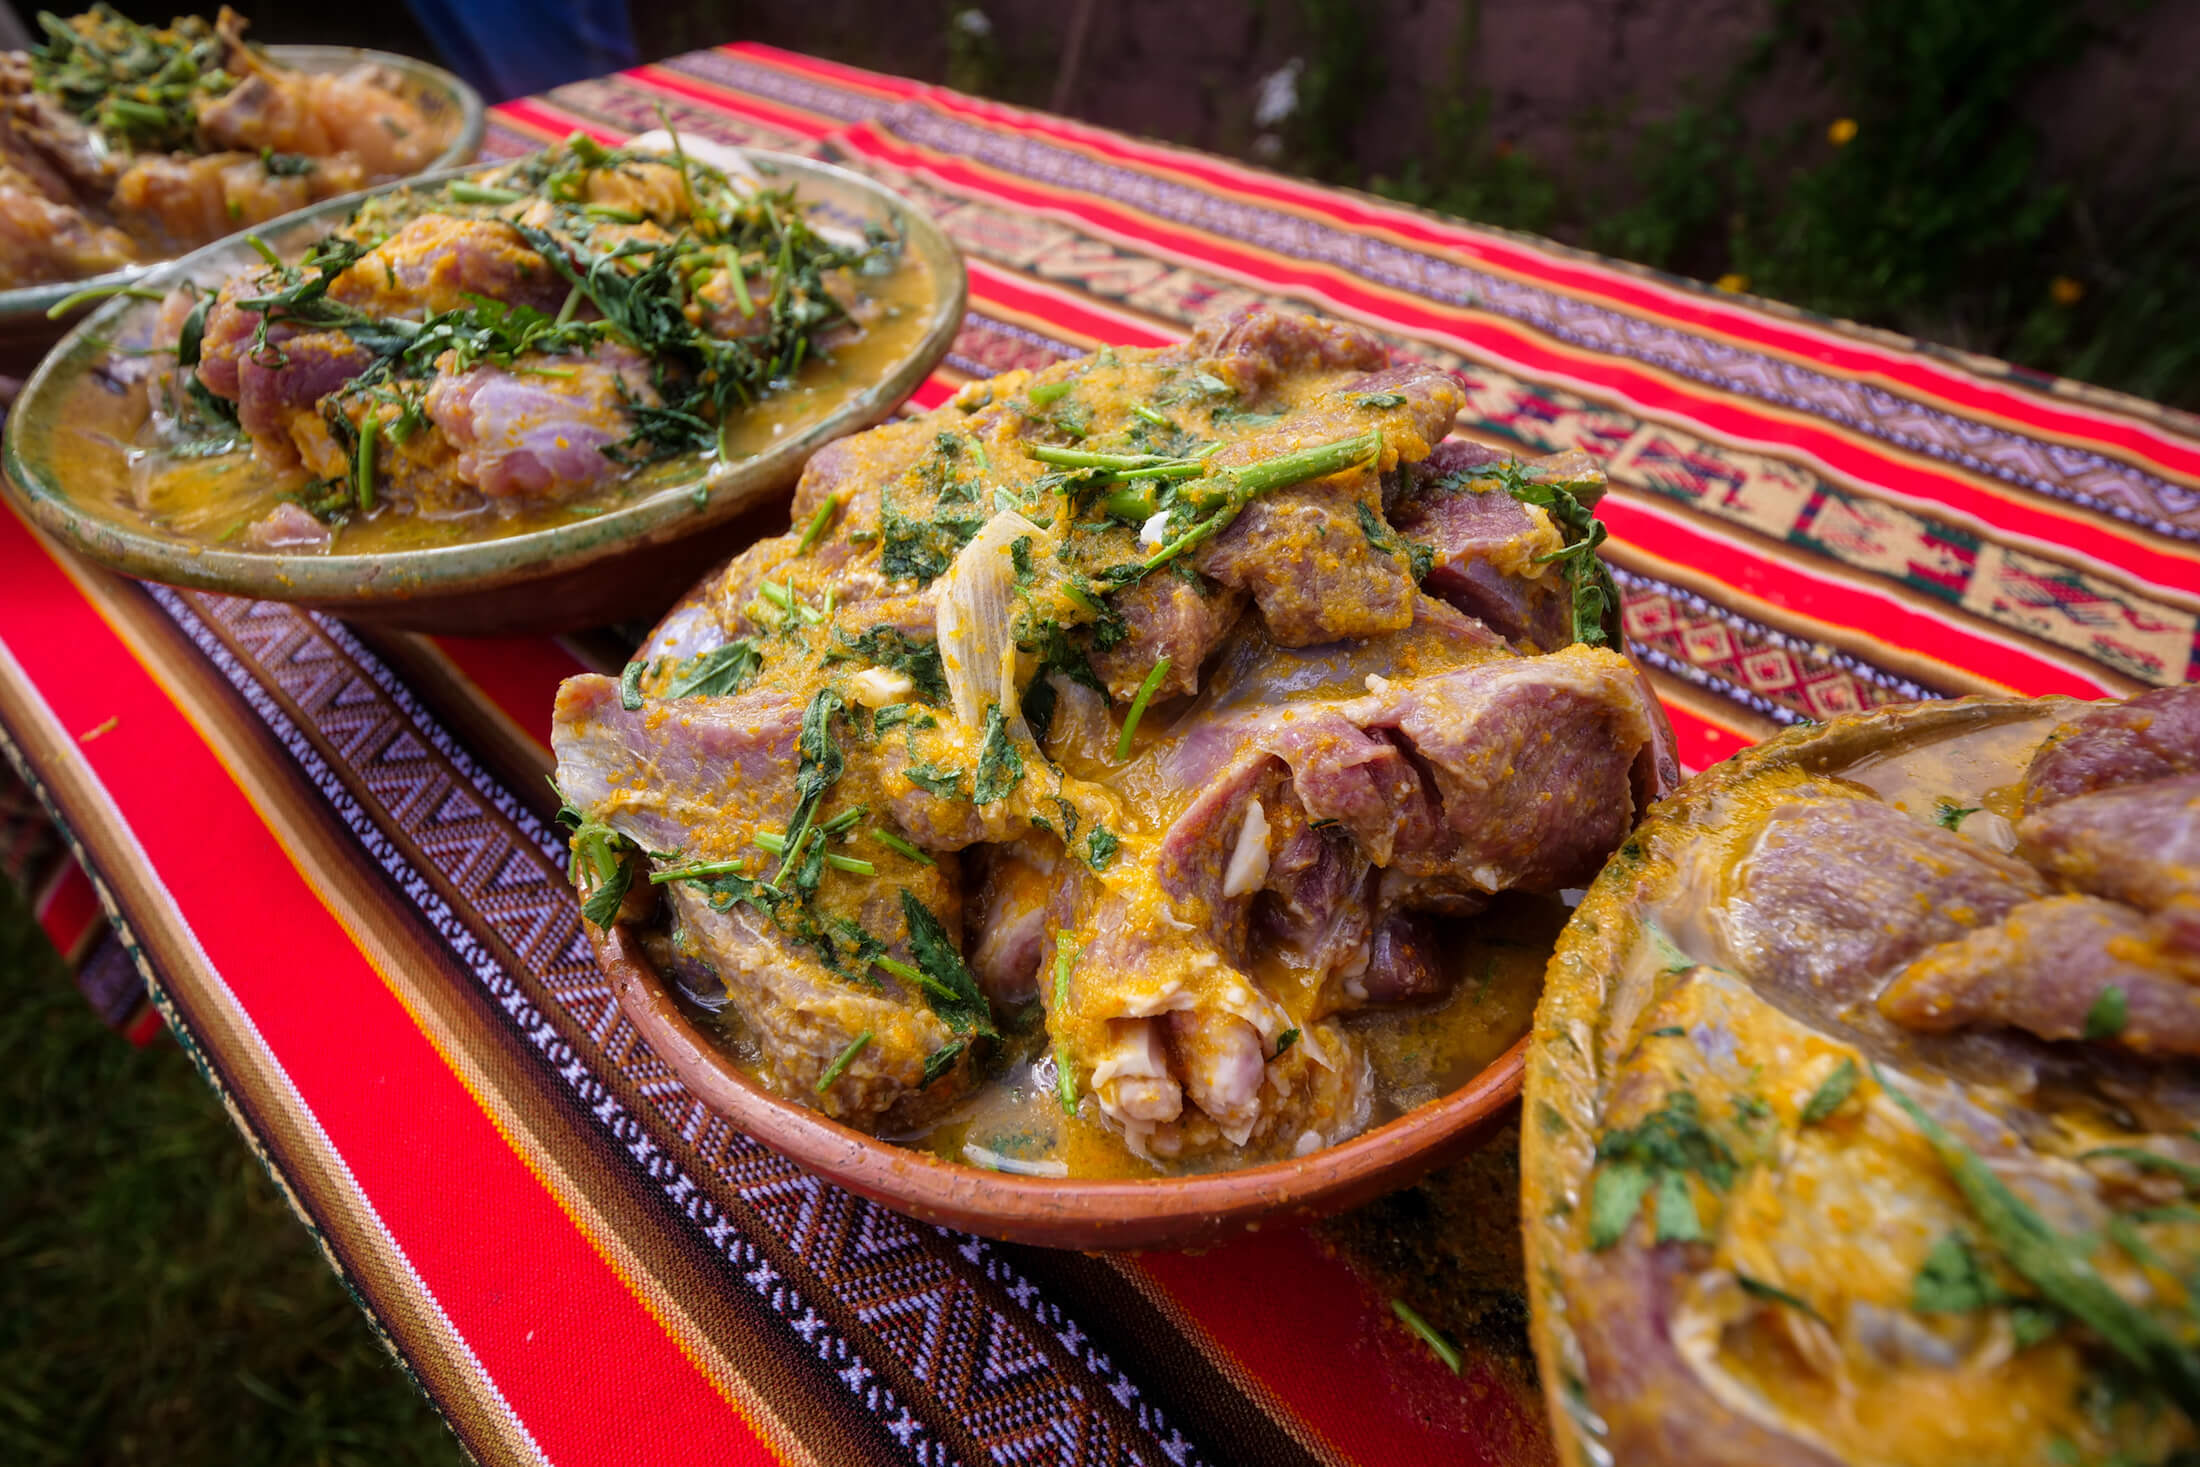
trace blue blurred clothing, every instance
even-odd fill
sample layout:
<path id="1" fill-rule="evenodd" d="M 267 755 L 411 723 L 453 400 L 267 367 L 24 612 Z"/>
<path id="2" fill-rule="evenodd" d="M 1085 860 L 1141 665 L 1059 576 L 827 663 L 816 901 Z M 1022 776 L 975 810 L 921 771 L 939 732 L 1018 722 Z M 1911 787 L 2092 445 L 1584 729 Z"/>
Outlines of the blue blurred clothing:
<path id="1" fill-rule="evenodd" d="M 625 0 L 406 0 L 407 6 L 449 65 L 491 102 L 543 91 L 556 85 L 633 66 L 639 61 Z"/>

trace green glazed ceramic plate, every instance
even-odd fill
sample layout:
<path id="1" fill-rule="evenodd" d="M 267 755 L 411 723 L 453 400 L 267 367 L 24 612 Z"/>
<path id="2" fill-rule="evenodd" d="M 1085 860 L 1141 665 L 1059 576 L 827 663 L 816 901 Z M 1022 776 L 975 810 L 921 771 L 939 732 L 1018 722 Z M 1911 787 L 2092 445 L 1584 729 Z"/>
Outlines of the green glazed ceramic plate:
<path id="1" fill-rule="evenodd" d="M 400 92 L 430 119 L 450 128 L 450 141 L 427 171 L 446 169 L 472 161 L 484 133 L 484 109 L 481 97 L 455 75 L 423 61 L 380 51 L 333 45 L 271 45 L 264 48 L 271 59 L 291 69 L 309 73 L 340 73 L 365 64 L 385 68 L 397 77 Z M 0 371 L 25 372 L 83 313 L 73 310 L 62 320 L 49 319 L 48 311 L 71 296 L 87 290 L 135 283 L 162 266 L 145 262 L 83 279 L 0 289 Z"/>
<path id="2" fill-rule="evenodd" d="M 967 285 L 960 255 L 929 218 L 881 186 L 843 169 L 788 155 L 749 151 L 749 161 L 813 210 L 840 225 L 882 224 L 905 240 L 903 268 L 923 272 L 915 329 L 900 334 L 904 345 L 849 380 L 789 391 L 817 398 L 814 411 L 796 403 L 766 447 L 725 465 L 700 455 L 656 466 L 623 504 L 588 518 L 467 543 L 367 554 L 284 554 L 229 549 L 150 527 L 127 504 L 136 429 L 146 420 L 145 363 L 130 347 L 151 341 L 156 301 L 117 297 L 77 326 L 29 380 L 7 420 L 3 455 L 10 493 L 39 525 L 101 565 L 141 579 L 309 606 L 354 619 L 437 633 L 487 635 L 562 630 L 652 615 L 666 607 L 704 570 L 756 535 L 784 529 L 784 497 L 816 448 L 886 418 L 945 354 L 963 317 Z M 139 284 L 162 294 L 188 279 L 210 288 L 258 260 L 240 235 L 148 272 Z M 347 218 L 362 199 L 409 185 L 395 184 L 303 209 L 255 232 L 285 258 L 294 258 Z M 413 181 L 430 184 L 475 170 L 452 170 Z"/>

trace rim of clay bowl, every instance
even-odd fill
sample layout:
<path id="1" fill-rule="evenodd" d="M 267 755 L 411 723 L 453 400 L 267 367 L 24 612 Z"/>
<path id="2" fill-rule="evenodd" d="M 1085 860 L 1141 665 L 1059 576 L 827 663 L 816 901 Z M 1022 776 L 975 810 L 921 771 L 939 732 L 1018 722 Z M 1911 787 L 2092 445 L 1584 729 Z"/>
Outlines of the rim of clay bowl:
<path id="1" fill-rule="evenodd" d="M 1040 1178 L 993 1172 L 947 1160 L 854 1129 L 764 1089 L 695 1024 L 622 924 L 608 931 L 586 928 L 621 1009 L 651 1048 L 701 1101 L 751 1137 L 844 1188 L 918 1219 L 1005 1241 L 1081 1250 L 1201 1247 L 1257 1227 L 1269 1216 L 1314 1217 L 1343 1209 L 1403 1186 L 1470 1149 L 1491 1119 L 1519 1095 L 1527 1043 L 1525 1034 L 1476 1075 L 1451 1092 L 1347 1141 L 1300 1158 L 1192 1176 L 1098 1180 Z"/>

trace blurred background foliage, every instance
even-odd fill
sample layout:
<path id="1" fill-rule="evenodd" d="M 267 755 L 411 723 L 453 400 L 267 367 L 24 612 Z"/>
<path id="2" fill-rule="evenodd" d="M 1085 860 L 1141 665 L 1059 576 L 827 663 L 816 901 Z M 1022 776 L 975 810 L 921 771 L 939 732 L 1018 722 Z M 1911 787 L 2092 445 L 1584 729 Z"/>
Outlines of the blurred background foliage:
<path id="1" fill-rule="evenodd" d="M 675 0 L 634 13 L 640 50 L 653 55 L 737 36 L 763 40 L 1207 148 L 1497 226 L 1530 231 L 1656 267 L 2191 408 L 2200 408 L 2200 130 L 2176 80 L 2200 70 L 2200 7 L 2189 0 L 1204 0 L 985 0 L 899 8 L 858 0 Z"/>

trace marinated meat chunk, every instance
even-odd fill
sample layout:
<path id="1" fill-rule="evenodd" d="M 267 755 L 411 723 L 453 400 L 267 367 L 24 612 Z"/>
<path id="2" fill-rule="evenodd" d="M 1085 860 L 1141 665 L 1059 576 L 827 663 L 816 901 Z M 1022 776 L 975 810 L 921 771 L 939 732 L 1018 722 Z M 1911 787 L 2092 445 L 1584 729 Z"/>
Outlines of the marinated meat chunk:
<path id="1" fill-rule="evenodd" d="M 2151 690 L 2125 702 L 2096 707 L 2054 731 L 2034 754 L 2024 782 L 2024 808 L 2029 814 L 2061 800 L 2114 787 L 2200 773 L 2200 683 Z"/>
<path id="2" fill-rule="evenodd" d="M 2159 913 L 2177 942 L 2200 954 L 2200 774 L 2113 785 L 2047 805 L 2017 823 L 2018 853 L 2076 889 Z"/>
<path id="3" fill-rule="evenodd" d="M 2015 907 L 2048 894 L 2046 882 L 2024 862 L 1998 854 L 1954 832 L 1916 820 L 1861 789 L 1824 780 L 1799 787 L 1771 813 L 1729 882 L 1720 916 L 1727 941 L 1746 971 L 1781 984 L 1805 986 L 1829 1003 L 1872 998 L 1887 975 L 1926 949 L 1997 921 Z"/>
<path id="4" fill-rule="evenodd" d="M 315 456 L 328 438 L 318 403 L 367 369 L 372 356 L 342 332 L 318 332 L 290 337 L 264 351 L 246 349 L 234 358 L 238 423 L 252 437 L 256 450 L 271 463 L 296 464 Z"/>
<path id="5" fill-rule="evenodd" d="M 2177 955 L 2161 947 L 2159 935 L 2141 915 L 2122 905 L 2085 896 L 2058 896 L 2019 905 L 1993 924 L 1927 950 L 1902 971 L 1877 999 L 1882 1013 L 1907 1027 L 1940 1032 L 1975 1024 L 2009 1024 L 2050 1040 L 2107 1039 L 2141 1053 L 2200 1054 L 2200 955 Z"/>
<path id="6" fill-rule="evenodd" d="M 775 693 L 687 700 L 642 711 L 625 710 L 617 680 L 592 676 L 569 679 L 560 690 L 553 731 L 559 789 L 576 808 L 648 852 L 678 853 L 660 869 L 731 860 L 763 873 L 766 854 L 753 843 L 755 835 L 785 828 L 796 800 L 792 786 L 804 707 Z M 713 972 L 746 1016 L 775 1081 L 812 1097 L 827 1113 L 872 1124 L 944 1102 L 960 1088 L 961 1079 L 923 1083 L 927 1059 L 952 1044 L 956 1035 L 916 991 L 884 969 L 823 964 L 817 945 L 797 942 L 759 905 L 698 881 L 674 880 L 662 887 L 673 907 L 674 941 L 690 959 Z M 884 951 L 906 966 L 914 955 L 898 892 L 867 887 L 842 917 L 885 939 Z M 899 884 L 934 913 L 958 914 L 953 866 L 945 861 L 904 871 Z M 820 1093 L 818 1086 L 831 1067 L 845 1059 L 836 1078 Z M 967 1060 L 958 1060 L 953 1075 L 967 1076 Z"/>
<path id="7" fill-rule="evenodd" d="M 1503 459 L 1478 445 L 1445 442 L 1406 473 L 1390 514 L 1393 523 L 1410 539 L 1428 546 L 1432 557 L 1423 588 L 1483 622 L 1524 651 L 1553 650 L 1571 640 L 1573 632 L 1573 591 L 1567 576 L 1549 563 L 1564 549 L 1564 538 L 1546 510 L 1516 498 L 1493 472 Z M 1537 465 L 1536 479 L 1562 483 L 1583 503 L 1593 503 L 1600 495 L 1602 475 L 1575 453 Z"/>
<path id="8" fill-rule="evenodd" d="M 1248 401 L 1257 401 L 1279 380 L 1291 374 L 1352 369 L 1371 372 L 1389 365 L 1389 353 L 1379 340 L 1358 327 L 1251 303 L 1220 320 L 1202 325 L 1189 344 L 1191 355 L 1206 361 Z"/>
<path id="9" fill-rule="evenodd" d="M 1122 593 L 1115 604 L 1126 629 L 1121 641 L 1110 647 L 1093 647 L 1089 663 L 1116 699 L 1128 702 L 1160 659 L 1169 658 L 1169 667 L 1153 696 L 1168 698 L 1197 691 L 1201 669 L 1209 654 L 1224 641 L 1248 601 L 1244 590 L 1200 578 L 1195 582 L 1173 575 L 1147 578 Z"/>
<path id="10" fill-rule="evenodd" d="M 478 297 L 556 312 L 571 288 L 508 222 L 431 214 L 412 220 L 341 273 L 329 284 L 329 298 L 375 315 L 419 319 L 434 313 L 464 309 Z"/>
<path id="11" fill-rule="evenodd" d="M 1371 474 L 1360 473 L 1358 486 L 1346 493 L 1320 484 L 1279 492 L 1249 506 L 1197 561 L 1201 571 L 1222 585 L 1250 593 L 1271 636 L 1285 646 L 1310 646 L 1345 638 L 1362 638 L 1403 628 L 1412 622 L 1416 593 L 1410 560 L 1404 546 L 1378 544 L 1367 532 L 1363 515 L 1372 514 L 1380 496 Z"/>
<path id="12" fill-rule="evenodd" d="M 607 345 L 588 358 L 520 357 L 508 367 L 484 364 L 460 371 L 449 353 L 437 362 L 438 374 L 422 402 L 427 417 L 456 447 L 456 472 L 492 504 L 510 510 L 529 500 L 573 498 L 597 487 L 623 468 L 608 451 L 632 432 L 632 408 L 657 404 L 647 361 L 631 349 Z"/>

